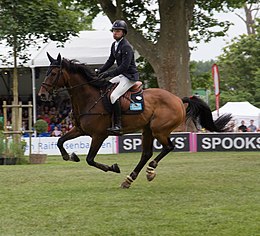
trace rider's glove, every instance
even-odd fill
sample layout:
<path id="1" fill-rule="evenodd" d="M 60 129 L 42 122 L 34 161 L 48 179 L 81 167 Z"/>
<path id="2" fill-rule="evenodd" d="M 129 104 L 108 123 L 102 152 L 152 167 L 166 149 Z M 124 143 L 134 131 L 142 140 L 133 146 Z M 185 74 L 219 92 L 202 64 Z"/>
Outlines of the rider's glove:
<path id="1" fill-rule="evenodd" d="M 109 73 L 107 72 L 102 72 L 104 73 L 100 73 L 98 76 L 99 79 L 104 79 L 108 77 L 109 77 Z"/>
<path id="2" fill-rule="evenodd" d="M 100 70 L 99 69 L 95 69 L 95 73 L 97 77 L 100 73 Z"/>

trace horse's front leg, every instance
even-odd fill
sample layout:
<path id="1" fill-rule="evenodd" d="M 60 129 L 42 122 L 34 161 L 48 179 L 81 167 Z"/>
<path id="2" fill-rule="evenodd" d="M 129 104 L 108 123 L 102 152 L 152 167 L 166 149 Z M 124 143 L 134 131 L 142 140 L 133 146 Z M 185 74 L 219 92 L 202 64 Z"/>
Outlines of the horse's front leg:
<path id="1" fill-rule="evenodd" d="M 77 162 L 81 161 L 80 160 L 76 154 L 74 153 L 73 152 L 70 156 L 67 152 L 63 146 L 64 142 L 67 142 L 65 141 L 73 139 L 82 135 L 82 134 L 79 129 L 74 126 L 71 130 L 64 135 L 59 138 L 57 144 L 58 147 L 64 160 L 68 161 L 69 160 Z"/>
<path id="2" fill-rule="evenodd" d="M 102 136 L 96 135 L 92 137 L 92 140 L 89 152 L 86 158 L 87 163 L 91 166 L 93 166 L 102 170 L 106 172 L 108 171 L 117 172 L 115 173 L 120 173 L 120 168 L 119 170 L 118 164 L 114 164 L 111 166 L 109 166 L 105 164 L 99 163 L 94 161 L 95 156 L 96 158 L 97 153 L 99 150 L 103 142 L 108 136 Z"/>

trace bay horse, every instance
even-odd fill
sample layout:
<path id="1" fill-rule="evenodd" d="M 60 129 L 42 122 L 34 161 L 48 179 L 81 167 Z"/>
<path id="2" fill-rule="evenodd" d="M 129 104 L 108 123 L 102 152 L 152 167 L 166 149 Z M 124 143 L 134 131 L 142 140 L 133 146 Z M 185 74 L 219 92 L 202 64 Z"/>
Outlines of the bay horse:
<path id="1" fill-rule="evenodd" d="M 45 79 L 40 88 L 39 95 L 44 100 L 49 100 L 56 91 L 63 88 L 68 90 L 71 99 L 74 122 L 73 128 L 67 133 L 59 138 L 57 145 L 64 160 L 77 161 L 81 161 L 75 153 L 69 155 L 63 146 L 65 141 L 84 135 L 89 135 L 92 139 L 90 148 L 86 158 L 87 163 L 106 172 L 109 171 L 120 173 L 119 164 L 108 165 L 96 162 L 94 159 L 103 142 L 110 134 L 107 130 L 112 124 L 111 113 L 107 112 L 104 104 L 102 101 L 106 95 L 107 91 L 106 87 L 110 82 L 98 79 L 94 72 L 85 65 L 74 60 L 62 59 L 60 53 L 55 60 L 47 53 L 50 63 Z M 153 155 L 153 140 L 157 139 L 162 146 L 162 150 L 147 166 L 146 174 L 148 181 L 153 180 L 156 174 L 155 169 L 160 161 L 165 156 L 174 149 L 174 145 L 169 138 L 171 132 L 191 118 L 196 124 L 210 131 L 217 132 L 221 132 L 226 131 L 225 125 L 232 119 L 229 114 L 221 116 L 214 122 L 211 111 L 207 104 L 197 97 L 188 97 L 181 99 L 168 91 L 157 88 L 151 88 L 143 90 L 144 106 L 144 110 L 141 114 L 122 115 L 122 126 L 123 134 L 131 133 L 142 130 L 142 150 L 141 159 L 134 169 L 121 184 L 121 188 L 129 188 L 144 166 Z"/>

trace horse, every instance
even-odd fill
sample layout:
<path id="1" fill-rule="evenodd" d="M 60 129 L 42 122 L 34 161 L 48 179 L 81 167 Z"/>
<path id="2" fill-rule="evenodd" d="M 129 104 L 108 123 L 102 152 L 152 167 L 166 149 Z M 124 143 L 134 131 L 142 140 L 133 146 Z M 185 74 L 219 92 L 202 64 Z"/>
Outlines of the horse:
<path id="1" fill-rule="evenodd" d="M 92 139 L 90 148 L 85 160 L 89 165 L 105 171 L 120 173 L 120 169 L 117 163 L 110 166 L 95 161 L 96 155 L 104 140 L 111 134 L 107 130 L 111 125 L 112 120 L 111 113 L 107 111 L 105 103 L 102 102 L 107 95 L 110 88 L 110 82 L 98 78 L 94 71 L 90 69 L 87 65 L 74 60 L 69 60 L 61 57 L 60 53 L 55 60 L 47 53 L 50 63 L 44 81 L 41 85 L 38 95 L 44 100 L 49 100 L 61 89 L 66 89 L 70 95 L 71 100 L 74 125 L 69 132 L 59 138 L 57 144 L 63 159 L 77 162 L 81 159 L 73 152 L 70 156 L 63 146 L 65 141 L 84 135 L 89 135 Z M 142 91 L 144 102 L 144 109 L 141 113 L 135 114 L 122 114 L 122 130 L 124 134 L 142 131 L 142 154 L 139 162 L 133 170 L 124 180 L 121 185 L 121 188 L 129 188 L 140 172 L 153 155 L 153 140 L 157 139 L 162 146 L 162 150 L 148 165 L 146 171 L 146 176 L 148 181 L 152 181 L 156 175 L 155 170 L 161 160 L 170 152 L 174 149 L 174 145 L 170 139 L 171 132 L 182 125 L 186 123 L 190 118 L 198 128 L 198 125 L 212 132 L 222 132 L 226 131 L 226 124 L 231 120 L 231 116 L 227 114 L 221 116 L 214 122 L 211 111 L 205 102 L 196 96 L 180 98 L 166 90 L 158 88 L 149 88 Z"/>

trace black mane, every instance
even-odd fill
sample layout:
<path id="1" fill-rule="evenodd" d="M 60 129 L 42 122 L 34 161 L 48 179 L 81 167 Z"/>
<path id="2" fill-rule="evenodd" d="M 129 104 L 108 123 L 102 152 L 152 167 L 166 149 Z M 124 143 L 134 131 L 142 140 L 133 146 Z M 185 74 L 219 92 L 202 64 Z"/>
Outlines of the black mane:
<path id="1" fill-rule="evenodd" d="M 76 60 L 68 60 L 63 58 L 62 63 L 62 67 L 66 69 L 69 72 L 75 74 L 80 74 L 84 79 L 85 80 L 92 85 L 97 88 L 101 88 L 105 86 L 109 85 L 109 82 L 105 80 L 101 79 L 98 78 L 93 70 L 90 69 L 86 64 L 82 63 L 80 63 Z"/>

